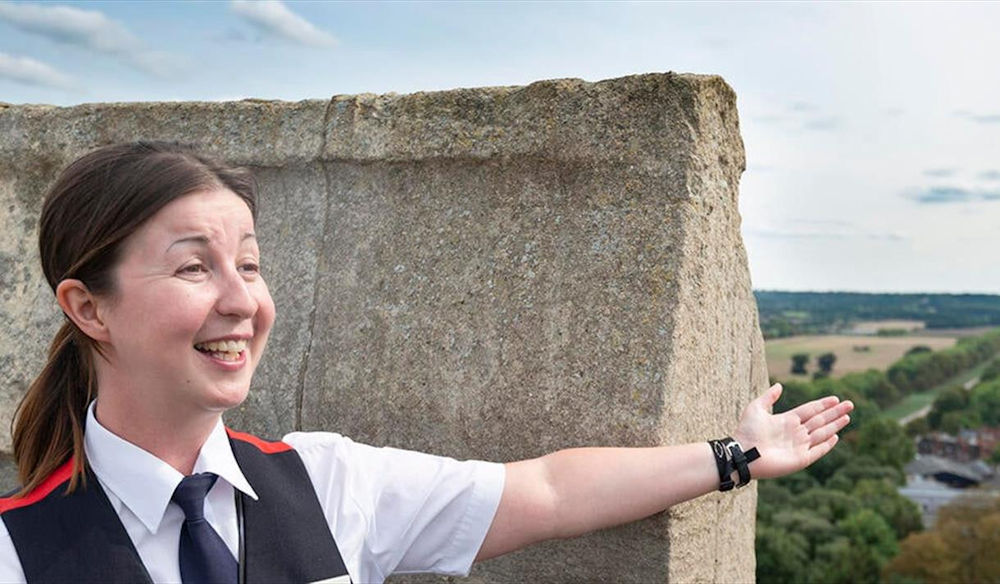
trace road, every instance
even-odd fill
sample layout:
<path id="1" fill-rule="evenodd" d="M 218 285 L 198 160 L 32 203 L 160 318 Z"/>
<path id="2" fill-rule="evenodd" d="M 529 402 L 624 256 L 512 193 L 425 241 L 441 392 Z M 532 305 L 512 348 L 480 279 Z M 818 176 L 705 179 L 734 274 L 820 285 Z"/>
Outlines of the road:
<path id="1" fill-rule="evenodd" d="M 902 426 L 906 426 L 910 422 L 916 419 L 921 418 L 927 415 L 930 411 L 932 406 L 931 405 L 927 405 L 918 410 L 899 419 L 899 424 Z"/>

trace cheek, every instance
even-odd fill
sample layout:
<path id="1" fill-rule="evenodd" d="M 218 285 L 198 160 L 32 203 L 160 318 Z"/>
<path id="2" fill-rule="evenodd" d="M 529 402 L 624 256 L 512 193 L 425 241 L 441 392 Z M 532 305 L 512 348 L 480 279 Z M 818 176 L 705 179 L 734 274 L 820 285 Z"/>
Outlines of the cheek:
<path id="1" fill-rule="evenodd" d="M 149 304 L 149 321 L 157 323 L 164 334 L 188 341 L 193 337 L 204 327 L 213 306 L 212 298 L 206 294 L 200 294 L 195 291 L 185 290 L 179 292 L 165 293 Z"/>

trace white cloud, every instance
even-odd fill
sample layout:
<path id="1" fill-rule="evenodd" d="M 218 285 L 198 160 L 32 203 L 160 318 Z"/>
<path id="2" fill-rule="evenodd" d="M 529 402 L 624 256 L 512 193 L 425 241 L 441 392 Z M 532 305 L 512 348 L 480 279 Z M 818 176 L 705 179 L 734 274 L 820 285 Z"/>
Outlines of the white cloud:
<path id="1" fill-rule="evenodd" d="M 4 20 L 23 31 L 40 35 L 57 42 L 112 56 L 132 67 L 157 76 L 168 77 L 178 68 L 172 57 L 166 54 L 147 50 L 143 42 L 120 23 L 110 19 L 100 12 L 81 9 L 69 6 L 0 2 L 0 20 Z"/>
<path id="2" fill-rule="evenodd" d="M 29 85 L 62 89 L 75 89 L 75 84 L 72 78 L 58 71 L 52 67 L 42 62 L 26 57 L 15 57 L 0 52 L 0 78 L 5 78 Z"/>
<path id="3" fill-rule="evenodd" d="M 890 242 L 901 242 L 910 239 L 906 234 L 897 230 L 887 231 L 881 228 L 871 229 L 858 225 L 851 221 L 832 219 L 788 218 L 781 227 L 775 227 L 771 225 L 757 226 L 748 225 L 744 230 L 745 235 L 756 238 L 800 240 L 876 240 Z"/>
<path id="4" fill-rule="evenodd" d="M 233 0 L 230 5 L 233 11 L 265 33 L 271 34 L 309 46 L 325 48 L 335 46 L 338 42 L 332 35 L 317 28 L 306 20 L 290 11 L 282 1 L 278 0 L 253 1 L 248 0 Z"/>
<path id="5" fill-rule="evenodd" d="M 839 129 L 842 125 L 841 119 L 837 116 L 826 116 L 824 117 L 819 117 L 808 120 L 803 124 L 803 128 L 809 130 L 834 130 Z"/>
<path id="6" fill-rule="evenodd" d="M 959 110 L 955 112 L 957 116 L 979 123 L 991 124 L 996 123 L 1000 123 L 1000 114 L 996 113 L 990 113 L 984 114 L 971 112 L 967 110 Z"/>
<path id="7" fill-rule="evenodd" d="M 964 203 L 979 201 L 1000 201 L 1000 189 L 973 189 L 952 185 L 936 185 L 924 188 L 907 189 L 902 196 L 922 204 L 941 204 Z"/>

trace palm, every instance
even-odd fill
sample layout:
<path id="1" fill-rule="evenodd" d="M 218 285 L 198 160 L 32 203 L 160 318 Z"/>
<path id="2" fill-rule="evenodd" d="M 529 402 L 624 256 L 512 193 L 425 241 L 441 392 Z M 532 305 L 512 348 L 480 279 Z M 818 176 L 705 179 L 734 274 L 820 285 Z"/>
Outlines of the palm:
<path id="1" fill-rule="evenodd" d="M 776 384 L 746 407 L 741 418 L 735 437 L 745 449 L 756 447 L 762 457 L 751 464 L 750 469 L 754 478 L 773 478 L 801 470 L 814 462 L 832 449 L 837 441 L 837 432 L 849 422 L 848 414 L 854 407 L 850 401 L 840 402 L 838 398 L 832 396 L 812 401 L 780 414 L 773 414 L 769 411 L 781 393 L 781 386 Z"/>

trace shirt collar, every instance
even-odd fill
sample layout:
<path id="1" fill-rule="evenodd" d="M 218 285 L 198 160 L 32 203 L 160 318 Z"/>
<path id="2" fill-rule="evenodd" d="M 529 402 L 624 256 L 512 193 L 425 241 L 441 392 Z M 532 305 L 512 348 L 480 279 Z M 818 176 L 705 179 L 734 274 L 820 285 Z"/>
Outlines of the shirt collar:
<path id="1" fill-rule="evenodd" d="M 152 454 L 112 433 L 97 421 L 94 413 L 96 402 L 92 402 L 88 410 L 85 435 L 85 449 L 88 462 L 103 484 L 129 508 L 151 533 L 155 534 L 158 530 L 175 489 L 183 478 L 181 473 Z M 257 496 L 237 464 L 221 418 L 203 446 L 195 463 L 194 472 L 213 472 L 234 487 L 256 500 Z"/>

